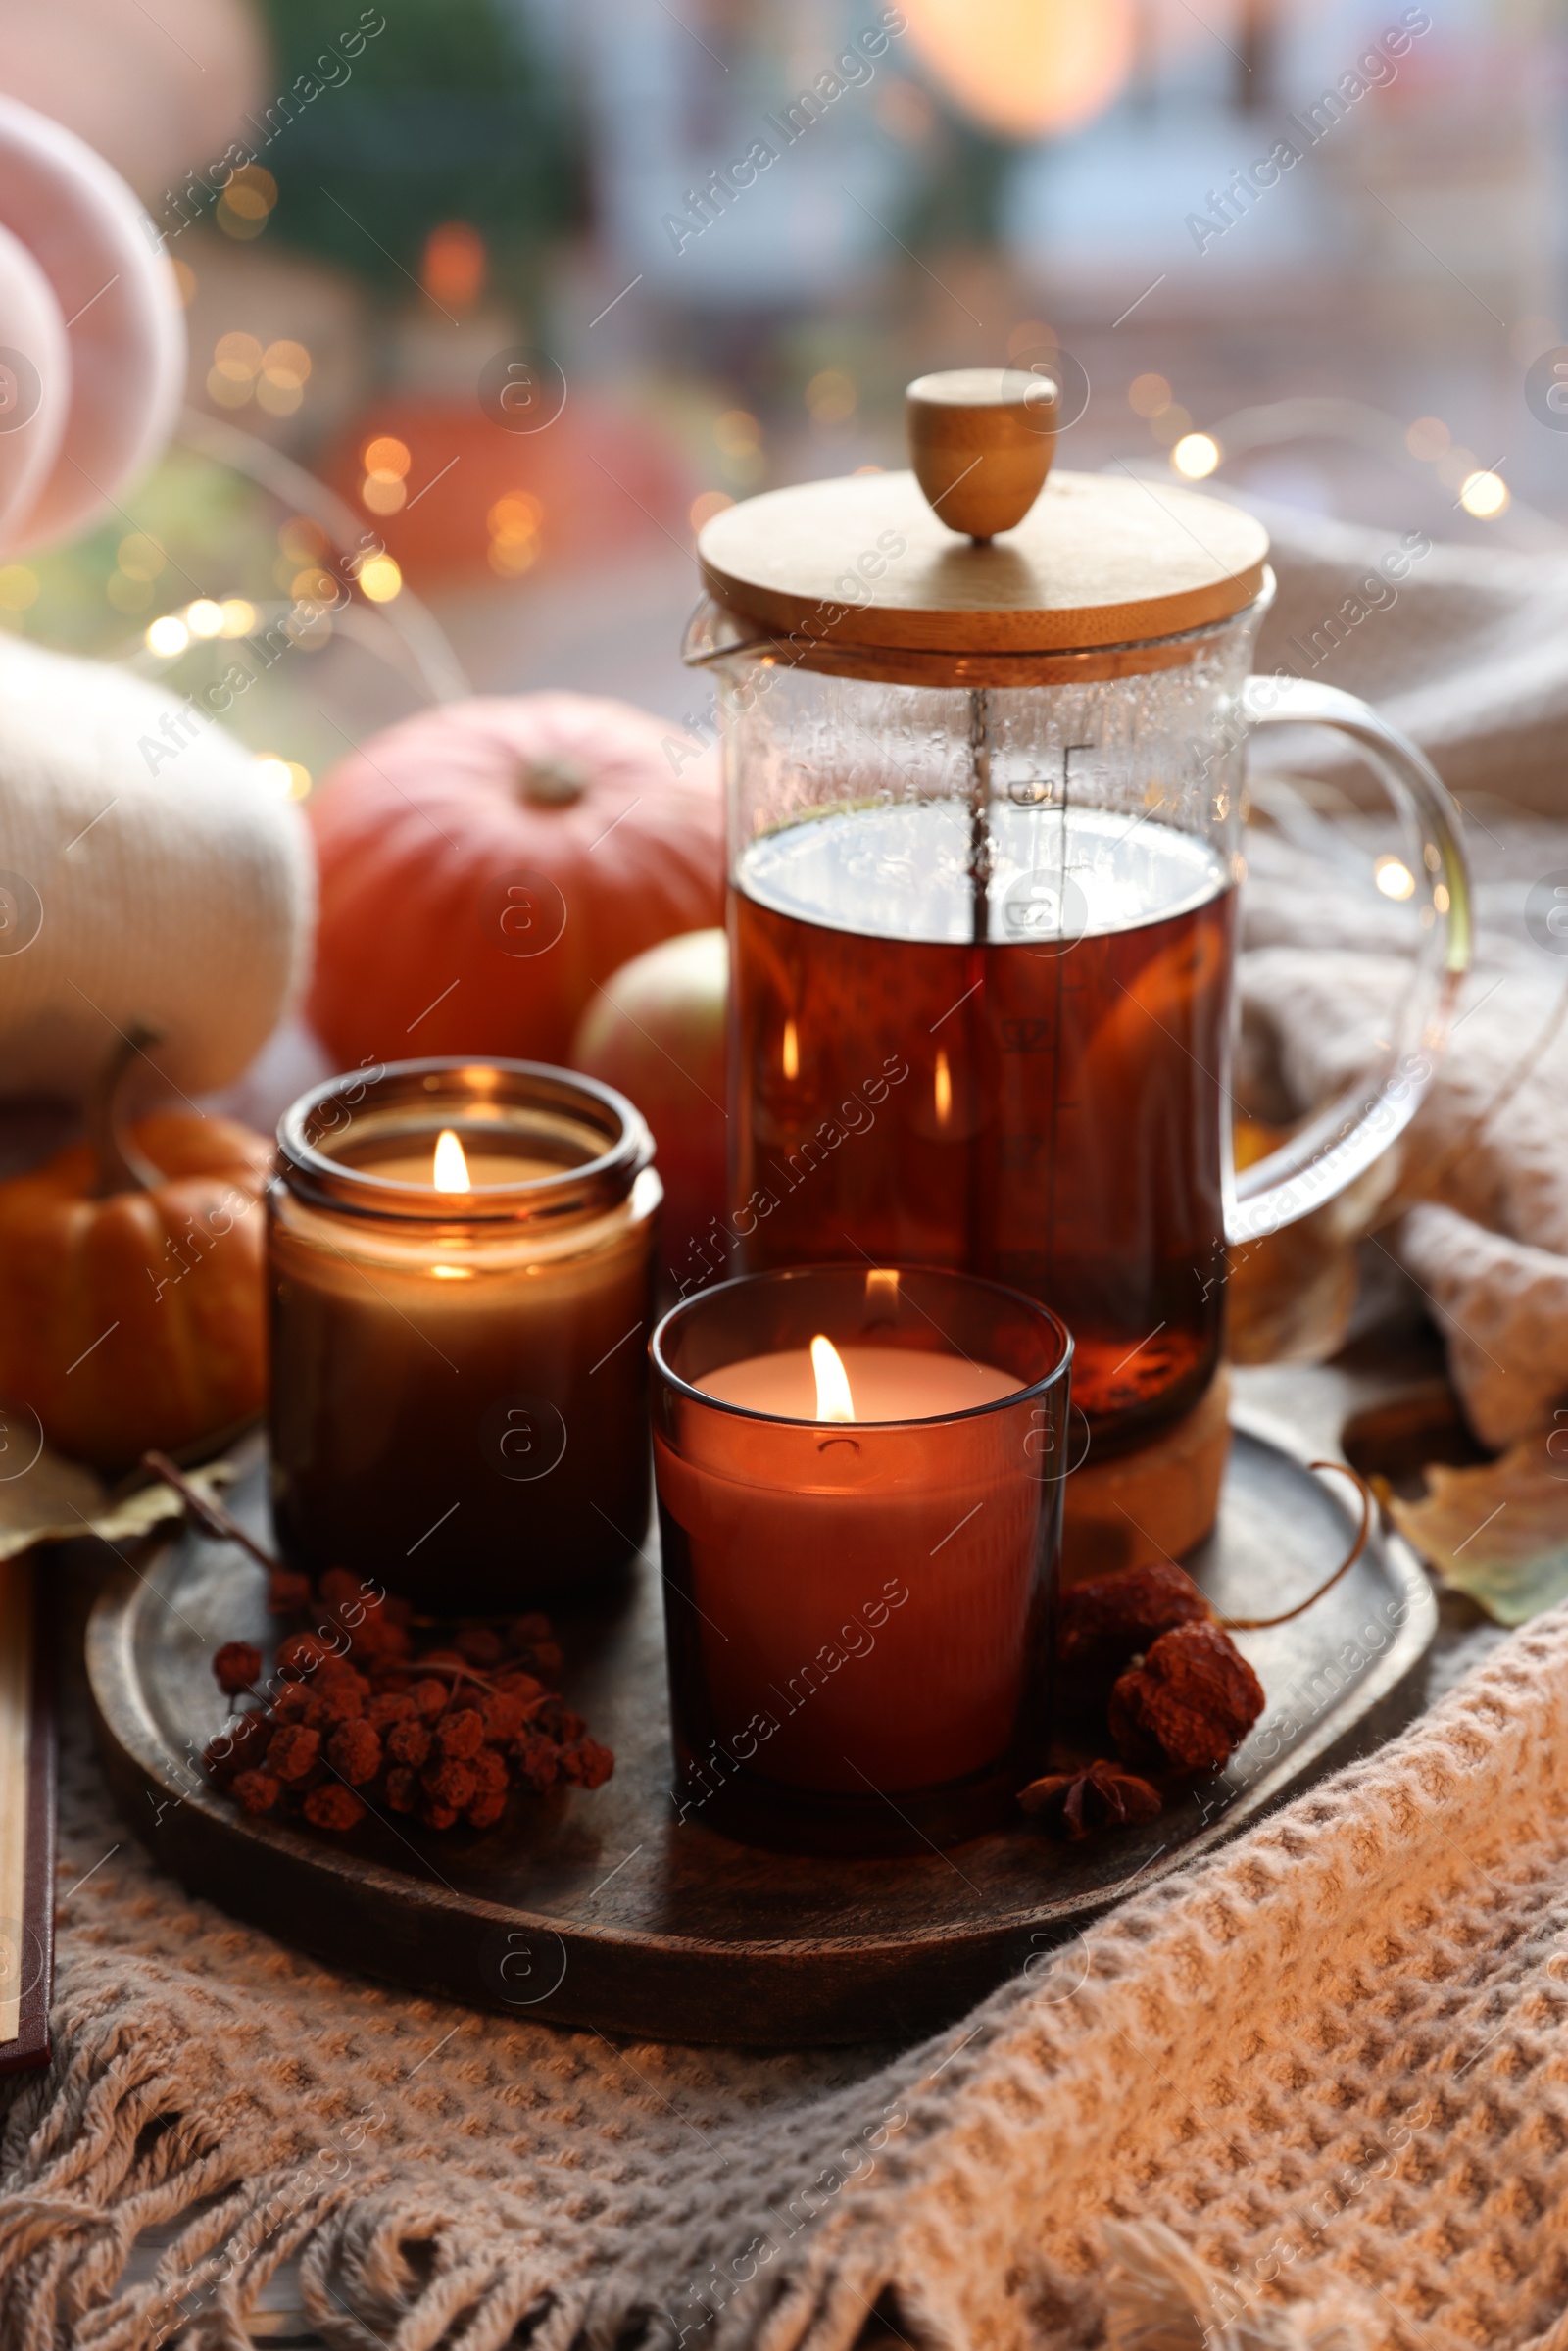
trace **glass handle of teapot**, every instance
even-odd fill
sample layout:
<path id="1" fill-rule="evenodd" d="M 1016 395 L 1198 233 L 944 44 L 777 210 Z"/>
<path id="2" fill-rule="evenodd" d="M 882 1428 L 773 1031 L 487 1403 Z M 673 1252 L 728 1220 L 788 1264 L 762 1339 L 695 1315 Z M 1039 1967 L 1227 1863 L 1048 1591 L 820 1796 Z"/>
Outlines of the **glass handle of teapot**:
<path id="1" fill-rule="evenodd" d="M 1238 1175 L 1226 1213 L 1227 1241 L 1234 1246 L 1271 1234 L 1336 1197 L 1389 1149 L 1411 1120 L 1431 1078 L 1471 955 L 1472 900 L 1459 812 L 1432 764 L 1412 742 L 1354 695 L 1322 684 L 1264 675 L 1250 678 L 1242 694 L 1248 726 L 1325 724 L 1349 736 L 1378 774 L 1419 852 L 1408 870 L 1421 933 L 1412 979 L 1381 1058 L 1288 1143 Z"/>

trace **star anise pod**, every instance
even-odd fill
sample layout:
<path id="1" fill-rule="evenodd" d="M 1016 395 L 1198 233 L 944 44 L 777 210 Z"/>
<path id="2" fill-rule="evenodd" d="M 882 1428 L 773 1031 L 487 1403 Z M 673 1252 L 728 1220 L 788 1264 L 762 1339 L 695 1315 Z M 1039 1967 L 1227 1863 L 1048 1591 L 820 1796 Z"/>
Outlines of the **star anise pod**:
<path id="1" fill-rule="evenodd" d="M 1099 1829 L 1153 1819 L 1163 1808 L 1159 1791 L 1145 1780 L 1113 1762 L 1099 1758 L 1076 1772 L 1044 1776 L 1021 1790 L 1018 1801 L 1025 1811 L 1039 1815 L 1047 1826 L 1062 1831 L 1070 1840 L 1080 1840 Z"/>
<path id="2" fill-rule="evenodd" d="M 1109 1704 L 1109 1727 L 1118 1747 L 1129 1762 L 1180 1773 L 1222 1766 L 1263 1711 L 1266 1697 L 1258 1678 L 1225 1632 L 1213 1623 L 1188 1623 L 1157 1638 L 1140 1663 L 1121 1674 L 1113 1687 Z"/>

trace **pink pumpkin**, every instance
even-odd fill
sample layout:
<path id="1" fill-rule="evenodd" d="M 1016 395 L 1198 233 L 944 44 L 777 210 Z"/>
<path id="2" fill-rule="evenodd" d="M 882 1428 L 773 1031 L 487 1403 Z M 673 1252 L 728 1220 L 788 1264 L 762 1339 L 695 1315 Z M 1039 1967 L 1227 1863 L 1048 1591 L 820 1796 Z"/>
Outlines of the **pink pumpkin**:
<path id="1" fill-rule="evenodd" d="M 679 729 L 623 704 L 561 692 L 447 705 L 402 721 L 345 758 L 307 805 L 320 862 L 319 953 L 308 1016 L 339 1063 L 472 1053 L 564 1063 L 576 1023 L 604 982 L 631 956 L 668 937 L 718 922 L 723 903 L 723 821 L 713 756 L 695 756 Z"/>

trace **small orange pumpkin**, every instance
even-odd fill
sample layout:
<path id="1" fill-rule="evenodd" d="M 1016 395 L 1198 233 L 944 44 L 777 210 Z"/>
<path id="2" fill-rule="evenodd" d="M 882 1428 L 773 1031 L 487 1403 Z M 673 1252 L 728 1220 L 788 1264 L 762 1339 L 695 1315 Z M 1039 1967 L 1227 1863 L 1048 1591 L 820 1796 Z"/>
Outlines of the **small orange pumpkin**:
<path id="1" fill-rule="evenodd" d="M 268 1142 L 232 1120 L 180 1113 L 155 1113 L 140 1119 L 125 1138 L 70 1146 L 42 1166 L 0 1185 L 0 1398 L 32 1408 L 52 1445 L 108 1471 L 123 1469 L 150 1446 L 176 1449 L 245 1419 L 262 1408 L 266 1377 L 263 1194 L 272 1158 Z"/>
<path id="2" fill-rule="evenodd" d="M 474 700 L 415 714 L 347 756 L 306 805 L 320 861 L 318 962 L 308 1008 L 311 1024 L 340 1064 L 468 1053 L 563 1062 L 579 1016 L 625 960 L 668 937 L 722 921 L 724 881 L 723 820 L 715 759 L 681 729 L 618 702 L 558 692 Z"/>

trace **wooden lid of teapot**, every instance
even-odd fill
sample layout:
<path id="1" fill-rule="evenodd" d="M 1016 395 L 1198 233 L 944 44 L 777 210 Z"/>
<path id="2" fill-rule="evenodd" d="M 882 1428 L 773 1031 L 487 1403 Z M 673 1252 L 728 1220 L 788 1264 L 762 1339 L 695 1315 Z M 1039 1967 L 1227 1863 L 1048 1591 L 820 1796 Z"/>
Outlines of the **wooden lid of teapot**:
<path id="1" fill-rule="evenodd" d="M 920 378 L 908 390 L 913 471 L 861 474 L 764 493 L 720 513 L 703 527 L 697 549 L 706 586 L 716 601 L 761 634 L 802 637 L 842 653 L 877 648 L 940 654 L 1027 655 L 1145 643 L 1222 621 L 1249 606 L 1264 587 L 1268 540 L 1262 524 L 1242 510 L 1193 491 L 1122 474 L 1049 473 L 1054 437 L 1036 378 L 996 368 Z"/>

